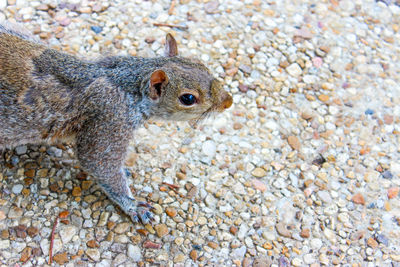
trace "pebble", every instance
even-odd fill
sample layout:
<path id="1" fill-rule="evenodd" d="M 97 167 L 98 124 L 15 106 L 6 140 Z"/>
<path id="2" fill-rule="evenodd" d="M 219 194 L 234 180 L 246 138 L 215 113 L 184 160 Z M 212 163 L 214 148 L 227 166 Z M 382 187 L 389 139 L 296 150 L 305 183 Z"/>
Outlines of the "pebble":
<path id="1" fill-rule="evenodd" d="M 211 140 L 206 140 L 202 145 L 202 152 L 207 156 L 211 158 L 214 157 L 214 156 L 216 152 L 216 146 L 215 142 Z"/>
<path id="2" fill-rule="evenodd" d="M 289 136 L 288 138 L 288 142 L 290 146 L 293 150 L 299 150 L 301 146 L 299 139 L 295 136 Z"/>
<path id="3" fill-rule="evenodd" d="M 358 204 L 365 205 L 365 201 L 364 196 L 360 193 L 355 194 L 352 198 L 352 201 L 356 204 Z"/>
<path id="4" fill-rule="evenodd" d="M 133 260 L 134 262 L 138 262 L 142 260 L 142 255 L 141 250 L 139 246 L 135 246 L 131 244 L 128 244 L 127 252 L 127 256 Z"/>
<path id="5" fill-rule="evenodd" d="M 60 229 L 59 233 L 62 241 L 64 245 L 71 241 L 75 234 L 76 234 L 77 230 L 75 226 L 69 225 L 65 225 L 67 226 L 63 226 L 62 229 Z"/>
<path id="6" fill-rule="evenodd" d="M 21 184 L 17 184 L 12 187 L 12 192 L 15 194 L 20 194 L 23 188 L 23 185 Z"/>
<path id="7" fill-rule="evenodd" d="M 164 224 L 159 224 L 154 227 L 158 236 L 159 237 L 161 238 L 165 236 L 169 233 L 169 231 L 168 227 Z"/>
<path id="8" fill-rule="evenodd" d="M 263 169 L 258 167 L 256 168 L 250 173 L 254 176 L 258 178 L 261 178 L 266 176 L 267 174 L 267 172 Z"/>
<path id="9" fill-rule="evenodd" d="M 92 260 L 96 262 L 100 260 L 100 253 L 98 249 L 90 248 L 91 249 L 87 249 L 86 252 L 85 252 L 88 257 Z"/>
<path id="10" fill-rule="evenodd" d="M 276 226 L 275 225 L 277 231 L 279 235 L 286 237 L 291 237 L 292 234 L 291 233 L 287 228 L 285 224 L 281 222 L 279 223 L 277 223 Z"/>
<path id="11" fill-rule="evenodd" d="M 296 63 L 294 63 L 290 65 L 286 68 L 286 70 L 289 74 L 290 75 L 294 77 L 297 77 L 301 75 L 302 74 L 302 70 L 298 64 Z"/>

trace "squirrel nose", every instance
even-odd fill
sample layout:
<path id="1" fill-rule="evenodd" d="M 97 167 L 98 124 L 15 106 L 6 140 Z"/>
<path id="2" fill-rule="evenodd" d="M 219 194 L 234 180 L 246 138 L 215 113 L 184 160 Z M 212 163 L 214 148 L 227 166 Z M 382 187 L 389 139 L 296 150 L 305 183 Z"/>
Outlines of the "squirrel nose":
<path id="1" fill-rule="evenodd" d="M 221 100 L 220 104 L 218 108 L 221 112 L 222 111 L 231 107 L 233 101 L 232 97 L 228 92 L 224 91 L 221 94 Z"/>

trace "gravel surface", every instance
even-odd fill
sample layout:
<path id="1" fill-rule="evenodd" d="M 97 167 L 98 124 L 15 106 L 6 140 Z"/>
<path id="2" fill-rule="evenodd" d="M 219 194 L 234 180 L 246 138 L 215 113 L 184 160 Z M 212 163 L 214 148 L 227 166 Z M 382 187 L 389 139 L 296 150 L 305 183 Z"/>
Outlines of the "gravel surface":
<path id="1" fill-rule="evenodd" d="M 42 266 L 48 264 L 51 232 L 57 216 L 60 216 L 53 243 L 54 266 L 270 266 L 400 266 L 400 153 L 400 1 L 389 0 L 271 1 L 256 0 L 228 1 L 144 1 L 140 0 L 96 1 L 52 1 L 0 0 L 0 19 L 16 20 L 54 48 L 88 57 L 97 57 L 101 54 L 126 54 L 142 56 L 162 55 L 164 34 L 171 32 L 175 35 L 182 55 L 200 58 L 225 82 L 225 88 L 233 94 L 235 104 L 229 111 L 203 122 L 196 131 L 184 123 L 150 122 L 137 131 L 126 166 L 132 177 L 132 186 L 139 198 L 153 202 L 156 209 L 154 226 L 135 224 L 109 201 L 87 175 L 80 170 L 70 145 L 44 146 L 22 146 L 4 152 L 0 162 L 0 262 L 5 266 Z M 162 183 L 179 185 L 177 191 Z M 157 26 L 153 23 L 170 24 L 177 27 Z"/>

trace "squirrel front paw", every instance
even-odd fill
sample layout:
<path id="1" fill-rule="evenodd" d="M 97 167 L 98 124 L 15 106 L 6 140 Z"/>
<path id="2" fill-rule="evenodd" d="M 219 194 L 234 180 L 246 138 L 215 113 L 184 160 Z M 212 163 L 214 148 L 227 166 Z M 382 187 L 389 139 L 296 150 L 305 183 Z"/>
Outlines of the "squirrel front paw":
<path id="1" fill-rule="evenodd" d="M 135 223 L 140 221 L 144 224 L 147 224 L 151 222 L 154 218 L 153 214 L 151 212 L 152 209 L 154 209 L 149 203 L 143 202 L 137 202 L 135 206 L 129 209 L 128 214 Z M 132 201 L 134 201 L 133 198 Z"/>

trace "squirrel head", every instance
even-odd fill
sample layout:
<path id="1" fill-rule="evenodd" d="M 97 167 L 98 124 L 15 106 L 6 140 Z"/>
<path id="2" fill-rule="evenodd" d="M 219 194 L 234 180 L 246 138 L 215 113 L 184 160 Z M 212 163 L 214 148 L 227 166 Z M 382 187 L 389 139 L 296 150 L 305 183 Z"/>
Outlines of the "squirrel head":
<path id="1" fill-rule="evenodd" d="M 165 53 L 165 57 L 161 66 L 150 74 L 149 83 L 149 97 L 154 103 L 154 115 L 159 118 L 171 120 L 199 120 L 214 112 L 221 112 L 232 105 L 232 98 L 230 94 L 223 89 L 222 83 L 215 79 L 206 66 L 200 62 L 178 56 L 178 50 L 176 41 L 171 34 L 167 34 L 166 38 Z"/>

